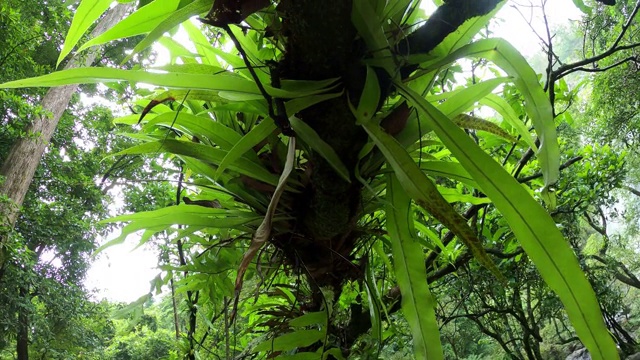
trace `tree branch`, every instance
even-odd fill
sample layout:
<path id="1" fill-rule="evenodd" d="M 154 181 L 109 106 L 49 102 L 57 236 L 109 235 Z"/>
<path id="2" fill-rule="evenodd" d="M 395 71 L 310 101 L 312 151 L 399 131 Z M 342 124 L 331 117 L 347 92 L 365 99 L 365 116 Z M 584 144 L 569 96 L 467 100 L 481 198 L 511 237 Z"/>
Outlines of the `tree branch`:
<path id="1" fill-rule="evenodd" d="M 623 46 L 619 46 L 619 44 L 632 23 L 640 8 L 640 1 L 638 1 L 623 27 L 617 38 L 609 49 L 600 54 L 575 62 L 570 64 L 562 65 L 551 73 L 551 78 L 555 80 L 559 79 L 569 74 L 569 73 L 577 71 L 576 69 L 584 66 L 585 65 L 592 64 L 616 53 L 617 52 L 635 48 L 640 46 L 640 43 L 636 43 Z"/>
<path id="2" fill-rule="evenodd" d="M 577 162 L 583 159 L 583 156 L 577 156 L 562 164 L 559 168 L 559 170 L 563 170 Z M 518 182 L 523 183 L 542 177 L 544 175 L 540 172 L 529 176 L 523 177 L 517 179 Z"/>
<path id="3" fill-rule="evenodd" d="M 625 185 L 624 185 L 621 187 L 629 191 L 633 194 L 639 197 L 640 197 L 640 191 L 633 188 L 629 186 Z"/>
<path id="4" fill-rule="evenodd" d="M 616 67 L 630 61 L 637 63 L 639 60 L 637 56 L 630 56 L 611 65 L 607 66 L 603 68 L 593 68 L 579 67 L 569 70 L 561 76 L 565 76 L 571 73 L 579 71 L 596 73 L 594 72 L 603 72 Z M 639 42 L 636 46 L 640 46 Z"/>
<path id="5" fill-rule="evenodd" d="M 463 0 L 449 0 L 439 7 L 421 27 L 406 37 L 405 41 L 401 41 L 398 45 L 398 51 L 400 55 L 405 56 L 412 54 L 426 54 L 432 50 L 446 38 L 449 34 L 453 32 L 466 21 L 474 17 L 485 15 L 492 11 L 502 0 L 477 0 L 473 1 Z M 417 68 L 417 64 L 401 69 L 401 75 L 404 79 Z"/>
<path id="6" fill-rule="evenodd" d="M 640 289 L 640 280 L 622 263 L 618 261 L 612 260 L 608 260 L 600 256 L 596 255 L 587 256 L 603 264 L 614 272 L 614 277 L 619 281 L 625 284 L 635 288 Z"/>

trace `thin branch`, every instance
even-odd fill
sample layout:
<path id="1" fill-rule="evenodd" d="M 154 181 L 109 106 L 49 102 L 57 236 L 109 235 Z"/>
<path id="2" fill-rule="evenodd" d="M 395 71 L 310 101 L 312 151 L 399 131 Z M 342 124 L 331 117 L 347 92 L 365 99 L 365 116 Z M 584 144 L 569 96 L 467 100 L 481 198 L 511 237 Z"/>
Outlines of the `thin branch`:
<path id="1" fill-rule="evenodd" d="M 625 185 L 624 185 L 621 187 L 629 191 L 633 194 L 639 197 L 640 197 L 640 191 L 633 188 L 629 186 Z"/>
<path id="2" fill-rule="evenodd" d="M 549 95 L 551 104 L 554 105 L 554 101 L 555 95 L 553 87 L 555 80 L 553 73 L 553 59 L 554 55 L 553 50 L 553 43 L 545 7 L 546 2 L 542 2 L 542 10 L 546 33 L 547 39 L 547 49 L 548 47 L 547 56 L 547 62 L 548 60 L 547 69 L 547 80 L 544 87 L 545 92 L 549 88 Z"/>
<path id="3" fill-rule="evenodd" d="M 518 165 L 517 167 L 513 173 L 513 178 L 517 178 L 526 165 L 533 157 L 534 153 L 533 148 L 529 147 L 522 156 L 520 160 L 518 161 Z M 534 143 L 536 147 L 540 147 L 540 139 L 538 138 L 537 137 Z"/>
<path id="4" fill-rule="evenodd" d="M 569 70 L 561 76 L 565 76 L 574 72 L 580 71 L 587 72 L 595 73 L 596 72 L 603 72 L 621 65 L 628 62 L 632 61 L 636 63 L 640 61 L 639 60 L 637 56 L 630 56 L 611 65 L 607 66 L 603 68 L 595 68 L 579 67 Z M 639 42 L 636 46 L 640 46 Z"/>
<path id="5" fill-rule="evenodd" d="M 595 222 L 587 212 L 585 212 L 584 215 L 588 223 L 595 231 L 601 235 L 606 237 L 607 236 L 606 229 L 606 225 L 604 226 L 600 226 L 597 224 Z"/>
<path id="6" fill-rule="evenodd" d="M 614 54 L 615 53 L 623 50 L 632 49 L 640 46 L 640 43 L 636 43 L 623 46 L 618 46 L 620 42 L 631 25 L 640 8 L 640 1 L 638 1 L 635 6 L 631 14 L 628 18 L 617 38 L 609 49 L 600 54 L 569 64 L 564 65 L 552 72 L 552 75 L 556 80 L 561 78 L 572 72 L 577 71 L 575 69 L 590 64 L 594 63 Z"/>
<path id="7" fill-rule="evenodd" d="M 577 162 L 582 160 L 584 156 L 577 156 L 569 160 L 560 166 L 559 169 L 561 171 L 567 168 Z M 523 183 L 539 178 L 543 176 L 543 173 L 540 172 L 529 176 L 523 177 L 517 179 L 518 182 Z"/>
<path id="8" fill-rule="evenodd" d="M 614 277 L 619 281 L 625 284 L 635 288 L 640 289 L 640 280 L 622 263 L 613 259 L 609 260 L 597 255 L 590 255 L 588 257 L 597 261 L 603 264 L 614 273 Z M 624 272 L 624 274 L 620 272 Z"/>

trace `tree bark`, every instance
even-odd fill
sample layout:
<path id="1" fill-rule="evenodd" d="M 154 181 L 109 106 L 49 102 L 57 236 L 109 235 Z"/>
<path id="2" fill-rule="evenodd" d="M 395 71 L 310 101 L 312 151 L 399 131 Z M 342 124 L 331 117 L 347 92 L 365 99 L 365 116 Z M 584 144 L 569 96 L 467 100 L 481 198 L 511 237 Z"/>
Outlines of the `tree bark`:
<path id="1" fill-rule="evenodd" d="M 27 129 L 29 135 L 17 140 L 0 169 L 0 176 L 5 177 L 5 181 L 0 184 L 0 195 L 6 195 L 13 203 L 8 205 L 0 203 L 0 221 L 4 226 L 12 228 L 18 217 L 19 211 L 43 153 L 48 145 L 62 115 L 67 108 L 72 97 L 79 85 L 69 85 L 60 87 L 52 88 L 47 92 L 41 102 L 42 109 L 51 114 L 39 117 L 31 123 Z M 114 25 L 125 16 L 131 5 L 121 4 L 110 9 L 91 33 L 91 37 L 95 37 Z M 95 47 L 85 53 L 73 57 L 64 68 L 68 69 L 91 65 L 101 51 L 101 47 Z M 0 270 L 7 260 L 3 244 L 7 240 L 0 237 Z"/>

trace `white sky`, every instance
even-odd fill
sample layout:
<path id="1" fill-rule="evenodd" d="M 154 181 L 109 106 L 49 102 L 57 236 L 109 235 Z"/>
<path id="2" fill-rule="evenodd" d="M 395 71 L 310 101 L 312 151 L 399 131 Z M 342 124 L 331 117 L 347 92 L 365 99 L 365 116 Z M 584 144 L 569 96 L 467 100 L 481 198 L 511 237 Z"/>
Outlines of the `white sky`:
<path id="1" fill-rule="evenodd" d="M 153 252 L 143 247 L 133 250 L 137 245 L 137 239 L 130 236 L 124 244 L 111 247 L 102 252 L 94 262 L 88 272 L 85 282 L 87 288 L 96 290 L 94 297 L 98 300 L 105 298 L 111 301 L 132 302 L 150 291 L 150 282 L 160 271 L 156 269 L 157 258 Z M 106 241 L 116 238 L 117 234 L 112 234 Z"/>
<path id="2" fill-rule="evenodd" d="M 137 244 L 137 239 L 130 236 L 124 244 L 111 247 L 104 251 L 92 265 L 88 273 L 85 283 L 88 288 L 97 290 L 96 299 L 105 298 L 112 301 L 132 302 L 150 291 L 150 281 L 160 272 L 156 267 L 157 260 L 155 255 L 152 251 L 142 248 L 132 251 Z M 513 8 L 514 4 L 526 5 L 531 3 L 527 0 L 510 0 L 499 13 L 497 17 L 505 21 L 498 27 L 493 27 L 495 37 L 501 37 L 512 43 L 525 57 L 531 57 L 542 51 L 539 40 L 520 13 Z M 567 24 L 572 20 L 580 19 L 581 12 L 573 5 L 572 0 L 549 0 L 546 5 L 548 20 L 552 29 L 561 24 Z M 544 34 L 545 29 L 539 8 L 532 8 L 530 12 L 521 7 L 522 12 L 526 19 L 531 21 L 535 30 L 540 34 Z M 531 0 L 532 4 L 539 5 L 541 0 Z M 107 240 L 114 238 L 118 234 L 112 234 Z M 429 9 L 431 2 L 425 1 Z"/>

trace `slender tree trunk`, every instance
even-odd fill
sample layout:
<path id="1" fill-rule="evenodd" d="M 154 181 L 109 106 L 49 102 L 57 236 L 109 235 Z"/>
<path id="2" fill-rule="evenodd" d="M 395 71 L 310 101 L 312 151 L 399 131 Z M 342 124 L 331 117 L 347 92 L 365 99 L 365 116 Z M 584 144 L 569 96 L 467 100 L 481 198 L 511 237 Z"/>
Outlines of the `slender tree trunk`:
<path id="1" fill-rule="evenodd" d="M 29 356 L 28 352 L 29 330 L 29 316 L 27 306 L 23 307 L 20 307 L 18 313 L 18 330 L 17 335 L 16 346 L 17 360 L 28 360 Z M 27 301 L 28 290 L 24 287 L 20 287 L 19 294 L 21 300 Z"/>
<path id="2" fill-rule="evenodd" d="M 180 338 L 180 332 L 179 319 L 177 305 L 176 299 L 175 288 L 173 279 L 170 280 L 171 291 L 171 295 L 173 311 L 174 323 L 176 340 Z"/>
<path id="3" fill-rule="evenodd" d="M 5 177 L 5 182 L 0 184 L 0 195 L 5 195 L 14 203 L 10 205 L 0 204 L 0 223 L 10 228 L 14 225 L 19 214 L 19 209 L 23 202 L 28 189 L 45 149 L 49 143 L 52 136 L 63 113 L 67 108 L 72 96 L 77 91 L 78 85 L 69 85 L 60 87 L 52 88 L 47 92 L 41 102 L 42 107 L 50 116 L 45 115 L 34 120 L 26 130 L 29 135 L 20 139 L 15 143 L 0 170 L 0 175 Z M 109 10 L 91 33 L 91 37 L 95 37 L 111 27 L 124 17 L 130 5 L 120 4 Z M 100 52 L 100 48 L 96 47 L 78 56 L 74 56 L 65 67 L 65 69 L 89 66 L 93 63 Z M 7 240 L 0 237 L 0 270 L 4 265 L 6 258 L 5 250 L 2 243 Z"/>

